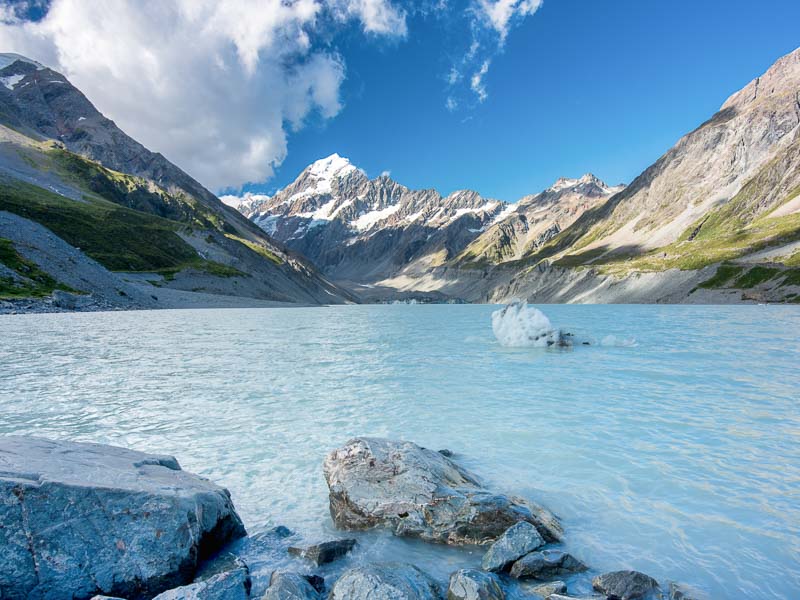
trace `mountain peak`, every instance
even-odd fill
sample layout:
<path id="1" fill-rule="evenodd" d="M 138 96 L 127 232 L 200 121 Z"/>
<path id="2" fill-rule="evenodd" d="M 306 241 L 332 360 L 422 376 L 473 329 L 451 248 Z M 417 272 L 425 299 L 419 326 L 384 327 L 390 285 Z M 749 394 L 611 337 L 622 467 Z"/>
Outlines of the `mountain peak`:
<path id="1" fill-rule="evenodd" d="M 334 153 L 329 156 L 318 160 L 311 164 L 308 168 L 308 173 L 318 179 L 328 180 L 338 175 L 343 175 L 357 169 L 347 158 L 341 156 L 337 153 Z"/>
<path id="2" fill-rule="evenodd" d="M 38 62 L 16 53 L 0 53 L 0 70 L 4 69 L 10 65 L 17 61 L 28 63 L 36 67 L 37 70 L 42 70 L 46 68 L 45 66 Z"/>

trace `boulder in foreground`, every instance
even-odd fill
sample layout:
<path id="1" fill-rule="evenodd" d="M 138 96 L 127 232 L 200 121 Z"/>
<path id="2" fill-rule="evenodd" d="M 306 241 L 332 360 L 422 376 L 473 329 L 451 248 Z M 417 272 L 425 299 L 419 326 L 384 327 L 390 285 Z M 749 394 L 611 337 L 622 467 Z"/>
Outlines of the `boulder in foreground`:
<path id="1" fill-rule="evenodd" d="M 495 540 L 514 524 L 523 521 L 533 524 L 546 541 L 560 540 L 562 530 L 558 519 L 545 509 L 518 499 L 491 492 L 483 487 L 476 478 L 439 452 L 422 448 L 413 443 L 374 438 L 355 438 L 330 453 L 324 461 L 324 474 L 329 487 L 330 512 L 336 526 L 345 529 L 363 529 L 387 525 L 395 534 L 416 537 L 429 541 L 451 544 L 485 544 Z"/>
<path id="2" fill-rule="evenodd" d="M 413 565 L 394 563 L 387 564 L 371 564 L 350 569 L 344 573 L 334 585 L 329 600 L 439 600 L 441 596 L 438 584 L 428 575 Z"/>
<path id="3" fill-rule="evenodd" d="M 320 591 L 314 587 L 308 577 L 297 573 L 283 572 L 277 572 L 272 575 L 270 582 L 270 586 L 261 600 L 318 600 L 321 598 Z"/>
<path id="4" fill-rule="evenodd" d="M 245 567 L 231 571 L 219 573 L 205 580 L 169 590 L 158 595 L 152 600 L 249 600 L 251 584 L 249 573 Z"/>
<path id="5" fill-rule="evenodd" d="M 104 445 L 53 441 L 30 437 L 0 436 L 0 547 L 4 551 L 0 566 L 0 595 L 3 599 L 34 598 L 90 598 L 98 593 L 133 600 L 152 597 L 163 591 L 192 582 L 199 560 L 212 554 L 229 541 L 246 534 L 227 491 L 202 478 L 182 470 L 175 459 Z"/>
<path id="6" fill-rule="evenodd" d="M 561 575 L 586 571 L 588 567 L 570 554 L 559 550 L 543 550 L 529 553 L 514 563 L 511 568 L 510 573 L 512 577 L 523 579 L 527 578 L 538 579 L 546 579 Z"/>

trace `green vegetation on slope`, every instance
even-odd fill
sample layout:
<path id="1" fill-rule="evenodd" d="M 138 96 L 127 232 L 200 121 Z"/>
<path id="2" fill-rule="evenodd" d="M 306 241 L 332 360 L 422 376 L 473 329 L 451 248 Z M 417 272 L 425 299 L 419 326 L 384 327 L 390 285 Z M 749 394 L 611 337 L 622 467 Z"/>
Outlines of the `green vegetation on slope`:
<path id="1" fill-rule="evenodd" d="M 716 272 L 712 277 L 698 285 L 698 287 L 708 289 L 714 289 L 723 287 L 735 277 L 739 276 L 743 270 L 742 266 L 725 263 L 719 266 Z"/>
<path id="2" fill-rule="evenodd" d="M 779 269 L 766 267 L 758 265 L 760 266 L 754 266 L 745 273 L 737 278 L 733 285 L 737 288 L 742 289 L 749 289 L 773 279 L 777 274 L 781 272 Z"/>
<path id="3" fill-rule="evenodd" d="M 19 298 L 47 296 L 57 289 L 75 292 L 72 288 L 58 282 L 51 276 L 38 268 L 36 264 L 24 258 L 16 251 L 11 240 L 0 238 L 0 263 L 17 275 L 15 276 L 4 276 L 0 270 L 0 298 Z"/>
<path id="4" fill-rule="evenodd" d="M 41 224 L 72 245 L 79 248 L 110 270 L 125 271 L 153 271 L 177 269 L 200 260 L 194 249 L 176 234 L 181 224 L 124 207 L 108 201 L 96 198 L 87 198 L 87 202 L 79 202 L 27 183 L 3 178 L 0 182 L 0 210 L 6 210 Z"/>

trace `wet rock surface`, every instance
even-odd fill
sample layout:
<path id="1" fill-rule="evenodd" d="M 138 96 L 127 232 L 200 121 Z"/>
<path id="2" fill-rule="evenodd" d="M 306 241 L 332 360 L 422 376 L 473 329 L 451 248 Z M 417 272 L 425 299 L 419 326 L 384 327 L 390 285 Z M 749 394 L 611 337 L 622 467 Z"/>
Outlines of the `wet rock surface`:
<path id="1" fill-rule="evenodd" d="M 293 546 L 288 548 L 289 554 L 309 560 L 318 566 L 333 562 L 347 555 L 356 545 L 356 540 L 352 539 L 340 539 L 321 543 L 305 547 L 297 547 Z"/>
<path id="2" fill-rule="evenodd" d="M 207 579 L 166 591 L 157 596 L 152 600 L 248 600 L 250 596 L 250 578 L 246 568 L 241 568 L 217 574 Z"/>
<path id="3" fill-rule="evenodd" d="M 592 585 L 595 590 L 604 594 L 611 600 L 638 600 L 650 597 L 659 589 L 659 584 L 655 579 L 641 572 L 628 570 L 623 570 L 606 573 L 593 578 Z"/>
<path id="4" fill-rule="evenodd" d="M 0 595 L 3 599 L 76 597 L 89 598 L 97 593 L 130 599 L 151 598 L 159 592 L 192 582 L 199 560 L 213 553 L 229 541 L 246 534 L 227 491 L 202 478 L 182 470 L 174 457 L 147 454 L 105 445 L 61 442 L 22 436 L 0 437 L 0 542 L 4 558 L 0 563 Z"/>
<path id="5" fill-rule="evenodd" d="M 439 585 L 432 578 L 417 567 L 409 564 L 390 563 L 388 564 L 373 564 L 356 567 L 345 572 L 334 585 L 329 596 L 330 600 L 439 600 L 441 596 Z"/>
<path id="6" fill-rule="evenodd" d="M 270 586 L 261 600 L 318 600 L 322 597 L 321 593 L 324 589 L 324 582 L 320 581 L 314 581 L 318 586 L 313 585 L 309 577 L 295 573 L 279 572 L 275 572 L 271 579 Z"/>
<path id="7" fill-rule="evenodd" d="M 496 575 L 476 569 L 463 569 L 453 573 L 450 577 L 447 593 L 447 600 L 504 600 L 505 594 Z"/>
<path id="8" fill-rule="evenodd" d="M 524 520 L 534 524 L 544 539 L 551 541 L 560 539 L 562 530 L 557 518 L 541 507 L 486 490 L 474 476 L 440 453 L 420 447 L 413 443 L 375 438 L 355 438 L 329 454 L 324 461 L 324 474 L 329 487 L 330 512 L 336 526 L 343 529 L 364 529 L 380 526 L 387 526 L 397 535 L 417 537 L 429 541 L 451 544 L 484 544 L 494 541 L 511 526 Z"/>
<path id="9" fill-rule="evenodd" d="M 587 570 L 587 566 L 570 554 L 559 550 L 544 550 L 530 553 L 520 559 L 513 564 L 510 571 L 511 577 L 520 578 L 545 579 L 561 575 L 582 572 Z"/>
<path id="10" fill-rule="evenodd" d="M 483 558 L 481 567 L 485 570 L 495 572 L 501 572 L 507 570 L 516 561 L 527 554 L 543 546 L 545 542 L 534 525 L 524 521 L 512 526 L 490 546 Z"/>
<path id="11" fill-rule="evenodd" d="M 567 594 L 567 585 L 562 581 L 553 581 L 550 582 L 532 585 L 526 585 L 521 588 L 526 592 L 546 599 L 554 594 Z"/>

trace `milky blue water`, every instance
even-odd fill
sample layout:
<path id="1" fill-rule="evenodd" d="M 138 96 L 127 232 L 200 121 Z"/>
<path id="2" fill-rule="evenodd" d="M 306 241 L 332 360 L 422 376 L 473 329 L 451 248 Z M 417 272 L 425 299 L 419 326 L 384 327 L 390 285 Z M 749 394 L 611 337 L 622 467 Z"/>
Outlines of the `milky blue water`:
<path id="1" fill-rule="evenodd" d="M 597 339 L 609 334 L 637 339 L 635 347 L 577 347 L 570 351 L 501 348 L 491 332 L 491 306 L 352 306 L 335 308 L 215 310 L 0 316 L 0 432 L 109 443 L 176 455 L 183 466 L 227 486 L 251 532 L 282 523 L 309 540 L 333 535 L 321 465 L 325 453 L 355 435 L 389 436 L 458 452 L 458 459 L 498 490 L 528 496 L 548 505 L 564 519 L 567 548 L 597 571 L 634 567 L 660 579 L 686 581 L 721 599 L 800 599 L 800 307 L 543 306 L 555 325 Z M 455 568 L 479 563 L 480 551 L 450 550 L 375 533 L 363 535 L 353 560 L 412 559 L 441 579 Z M 587 576 L 569 581 L 574 591 L 586 590 Z"/>

